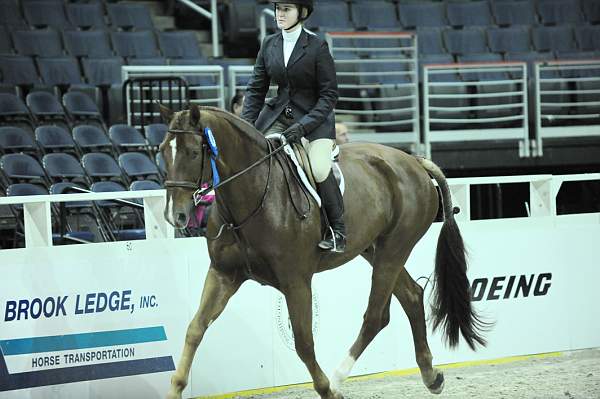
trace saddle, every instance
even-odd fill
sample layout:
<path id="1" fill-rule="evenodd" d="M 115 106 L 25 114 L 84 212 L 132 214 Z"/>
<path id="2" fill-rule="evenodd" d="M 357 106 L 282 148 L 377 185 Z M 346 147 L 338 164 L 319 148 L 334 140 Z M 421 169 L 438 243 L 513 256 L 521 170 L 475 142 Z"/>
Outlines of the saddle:
<path id="1" fill-rule="evenodd" d="M 321 199 L 317 192 L 316 183 L 311 169 L 307 151 L 301 143 L 287 143 L 283 150 L 294 166 L 295 171 L 301 182 L 304 188 L 313 198 L 320 208 L 321 206 Z M 332 168 L 342 194 L 344 193 L 345 185 L 344 177 L 341 169 L 339 165 L 340 148 L 334 143 L 334 148 L 332 152 Z M 279 145 L 283 144 L 282 136 L 279 134 L 272 134 L 265 137 L 275 142 Z"/>

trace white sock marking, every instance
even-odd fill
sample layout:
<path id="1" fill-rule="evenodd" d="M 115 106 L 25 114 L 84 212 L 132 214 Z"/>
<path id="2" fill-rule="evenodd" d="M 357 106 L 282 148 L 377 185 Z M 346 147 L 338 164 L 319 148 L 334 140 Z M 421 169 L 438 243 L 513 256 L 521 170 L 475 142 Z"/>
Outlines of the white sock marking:
<path id="1" fill-rule="evenodd" d="M 348 377 L 356 361 L 351 355 L 347 355 L 349 356 L 343 361 L 335 372 L 332 381 L 332 386 L 337 390 L 341 385 Z"/>

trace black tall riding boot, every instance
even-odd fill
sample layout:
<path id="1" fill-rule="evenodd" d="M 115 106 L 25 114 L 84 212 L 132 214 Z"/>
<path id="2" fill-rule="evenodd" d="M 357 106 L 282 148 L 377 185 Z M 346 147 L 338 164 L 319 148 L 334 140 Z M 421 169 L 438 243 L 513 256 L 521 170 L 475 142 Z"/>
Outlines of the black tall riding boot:
<path id="1" fill-rule="evenodd" d="M 343 218 L 344 209 L 343 198 L 333 173 L 331 171 L 326 180 L 317 184 L 318 191 L 322 201 L 322 205 L 326 213 L 331 229 L 328 230 L 324 239 L 318 244 L 320 248 L 334 252 L 344 252 L 346 245 L 346 233 L 345 224 Z"/>

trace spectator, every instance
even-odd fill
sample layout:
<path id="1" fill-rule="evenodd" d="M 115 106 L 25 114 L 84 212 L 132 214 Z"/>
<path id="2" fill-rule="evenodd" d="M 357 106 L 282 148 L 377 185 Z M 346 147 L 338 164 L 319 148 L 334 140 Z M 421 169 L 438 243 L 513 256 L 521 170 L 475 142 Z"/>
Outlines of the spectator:
<path id="1" fill-rule="evenodd" d="M 350 141 L 348 134 L 348 128 L 345 124 L 340 122 L 335 124 L 336 138 L 336 143 L 339 145 L 347 143 Z"/>
<path id="2" fill-rule="evenodd" d="M 245 97 L 243 93 L 241 92 L 237 92 L 233 98 L 231 99 L 230 110 L 234 115 L 239 116 L 241 115 L 243 108 L 244 101 Z"/>

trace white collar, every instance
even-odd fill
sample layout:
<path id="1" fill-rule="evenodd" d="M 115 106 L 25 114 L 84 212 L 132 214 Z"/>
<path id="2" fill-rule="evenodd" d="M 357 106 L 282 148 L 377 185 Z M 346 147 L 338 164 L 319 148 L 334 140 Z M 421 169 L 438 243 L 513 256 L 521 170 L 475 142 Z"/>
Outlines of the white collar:
<path id="1" fill-rule="evenodd" d="M 303 29 L 303 28 L 300 24 L 295 31 L 290 32 L 286 32 L 286 31 L 282 29 L 281 31 L 283 36 L 284 41 L 289 42 L 293 42 L 295 43 L 298 39 Z"/>

